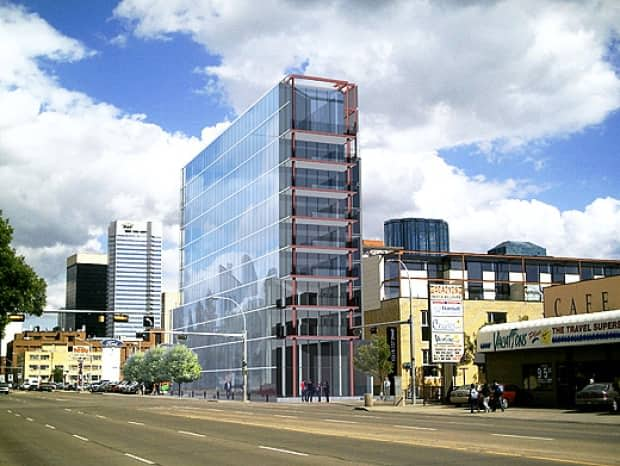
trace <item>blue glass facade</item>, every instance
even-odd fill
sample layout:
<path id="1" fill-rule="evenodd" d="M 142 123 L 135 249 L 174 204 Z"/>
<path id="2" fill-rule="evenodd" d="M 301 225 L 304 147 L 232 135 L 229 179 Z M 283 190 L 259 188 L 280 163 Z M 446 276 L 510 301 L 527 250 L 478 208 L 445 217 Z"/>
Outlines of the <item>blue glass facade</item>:
<path id="1" fill-rule="evenodd" d="M 173 326 L 176 331 L 237 333 L 243 329 L 242 310 L 246 317 L 249 336 L 248 352 L 249 392 L 296 397 L 301 379 L 329 380 L 334 395 L 349 395 L 355 392 L 351 362 L 353 339 L 347 330 L 359 320 L 359 166 L 357 158 L 357 88 L 349 83 L 331 80 L 309 80 L 300 76 L 291 76 L 270 90 L 184 168 L 182 175 L 181 279 L 182 305 L 173 315 Z M 241 381 L 241 344 L 237 339 L 190 334 L 187 344 L 198 354 L 203 370 L 202 378 L 193 384 L 197 389 L 221 389 L 227 380 L 239 388 Z"/>
<path id="2" fill-rule="evenodd" d="M 413 251 L 450 252 L 449 237 L 449 230 L 447 222 L 442 220 L 419 218 L 403 218 L 401 219 L 391 219 L 384 222 L 384 237 L 385 245 L 391 247 L 401 247 L 406 250 Z"/>

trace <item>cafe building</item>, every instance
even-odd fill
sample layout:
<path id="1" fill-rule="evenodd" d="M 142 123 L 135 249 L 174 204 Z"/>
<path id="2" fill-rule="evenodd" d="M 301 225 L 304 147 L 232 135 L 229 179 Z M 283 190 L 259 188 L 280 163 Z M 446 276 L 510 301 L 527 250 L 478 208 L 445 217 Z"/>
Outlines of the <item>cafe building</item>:
<path id="1" fill-rule="evenodd" d="M 535 406 L 559 407 L 568 408 L 573 407 L 576 393 L 592 379 L 598 382 L 620 382 L 620 275 L 606 278 L 589 280 L 546 288 L 544 292 L 544 314 L 546 318 L 484 326 L 477 333 L 477 358 L 488 381 L 497 380 L 504 384 L 515 384 L 524 389 L 526 398 Z"/>

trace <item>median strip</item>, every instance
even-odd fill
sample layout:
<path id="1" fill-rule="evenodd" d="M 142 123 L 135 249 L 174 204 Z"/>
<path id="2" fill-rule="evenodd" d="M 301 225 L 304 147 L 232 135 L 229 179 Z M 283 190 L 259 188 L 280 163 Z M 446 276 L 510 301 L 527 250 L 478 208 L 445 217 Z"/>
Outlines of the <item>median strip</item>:
<path id="1" fill-rule="evenodd" d="M 130 453 L 124 453 L 124 455 L 131 458 L 144 463 L 154 465 L 152 464 L 156 464 L 154 462 L 144 458 L 134 455 Z"/>
<path id="2" fill-rule="evenodd" d="M 205 437 L 205 435 L 187 431 L 183 431 L 179 430 L 180 431 L 176 431 L 181 434 L 193 436 L 198 437 Z"/>
<path id="3" fill-rule="evenodd" d="M 532 436 L 528 436 L 509 434 L 497 434 L 495 433 L 490 435 L 501 437 L 517 438 L 524 439 L 538 440 L 545 441 L 551 441 L 555 440 L 553 438 L 541 437 Z"/>
<path id="4" fill-rule="evenodd" d="M 260 445 L 258 448 L 267 450 L 281 453 L 307 457 L 309 455 L 305 453 L 288 450 L 277 448 L 265 446 Z"/>
<path id="5" fill-rule="evenodd" d="M 76 434 L 72 434 L 72 436 L 80 440 L 87 442 L 89 441 L 88 438 L 86 438 Z"/>

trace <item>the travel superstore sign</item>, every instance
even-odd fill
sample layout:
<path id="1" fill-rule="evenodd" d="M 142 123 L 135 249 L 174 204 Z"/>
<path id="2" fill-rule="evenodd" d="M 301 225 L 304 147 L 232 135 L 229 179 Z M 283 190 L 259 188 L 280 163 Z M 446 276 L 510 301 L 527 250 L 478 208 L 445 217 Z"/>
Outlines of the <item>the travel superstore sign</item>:
<path id="1" fill-rule="evenodd" d="M 613 315 L 605 316 L 606 313 L 598 313 L 591 315 L 591 319 L 587 321 L 569 321 L 563 322 L 561 318 L 544 319 L 549 325 L 524 326 L 507 329 L 492 331 L 492 326 L 487 329 L 482 328 L 478 335 L 478 350 L 483 352 L 541 348 L 547 347 L 576 346 L 620 342 L 620 311 L 613 311 Z"/>
<path id="2" fill-rule="evenodd" d="M 429 315 L 431 330 L 431 357 L 432 363 L 459 363 L 464 353 L 464 338 L 462 285 L 434 284 L 429 284 Z"/>

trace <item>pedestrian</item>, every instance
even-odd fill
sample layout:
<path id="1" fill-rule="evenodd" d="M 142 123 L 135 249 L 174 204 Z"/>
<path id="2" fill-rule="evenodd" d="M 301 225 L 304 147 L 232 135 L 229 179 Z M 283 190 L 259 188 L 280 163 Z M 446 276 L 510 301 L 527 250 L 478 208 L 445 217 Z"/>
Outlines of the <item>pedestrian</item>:
<path id="1" fill-rule="evenodd" d="M 482 387 L 481 391 L 483 408 L 484 408 L 485 412 L 486 413 L 490 412 L 490 407 L 489 403 L 490 399 L 490 390 L 489 386 L 486 382 Z"/>
<path id="2" fill-rule="evenodd" d="M 304 380 L 302 378 L 300 385 L 300 387 L 301 401 L 304 402 L 306 401 L 306 385 Z"/>
<path id="3" fill-rule="evenodd" d="M 321 402 L 322 394 L 322 386 L 321 382 L 317 382 L 316 386 L 315 387 L 315 393 L 317 396 L 318 401 L 319 403 Z"/>
<path id="4" fill-rule="evenodd" d="M 495 381 L 493 383 L 493 409 L 494 413 L 499 407 L 503 413 L 504 412 L 503 395 L 503 386 Z"/>
<path id="5" fill-rule="evenodd" d="M 324 381 L 322 386 L 323 392 L 324 395 L 327 403 L 329 403 L 330 389 L 329 383 L 326 379 L 326 381 Z"/>
<path id="6" fill-rule="evenodd" d="M 383 389 L 384 399 L 386 399 L 390 396 L 391 384 L 391 383 L 388 377 L 385 377 L 385 379 L 383 383 Z"/>
<path id="7" fill-rule="evenodd" d="M 226 394 L 226 399 L 229 400 L 230 400 L 231 396 L 232 385 L 230 381 L 228 380 L 227 379 L 224 385 L 224 389 Z"/>
<path id="8" fill-rule="evenodd" d="M 478 395 L 479 395 L 475 385 L 473 383 L 470 385 L 469 396 L 470 413 L 474 413 L 474 409 L 475 407 L 479 413 L 480 411 L 478 403 Z"/>
<path id="9" fill-rule="evenodd" d="M 307 382 L 306 387 L 306 401 L 310 402 L 310 404 L 313 400 L 314 391 L 314 387 L 313 383 L 311 379 L 310 378 Z"/>

